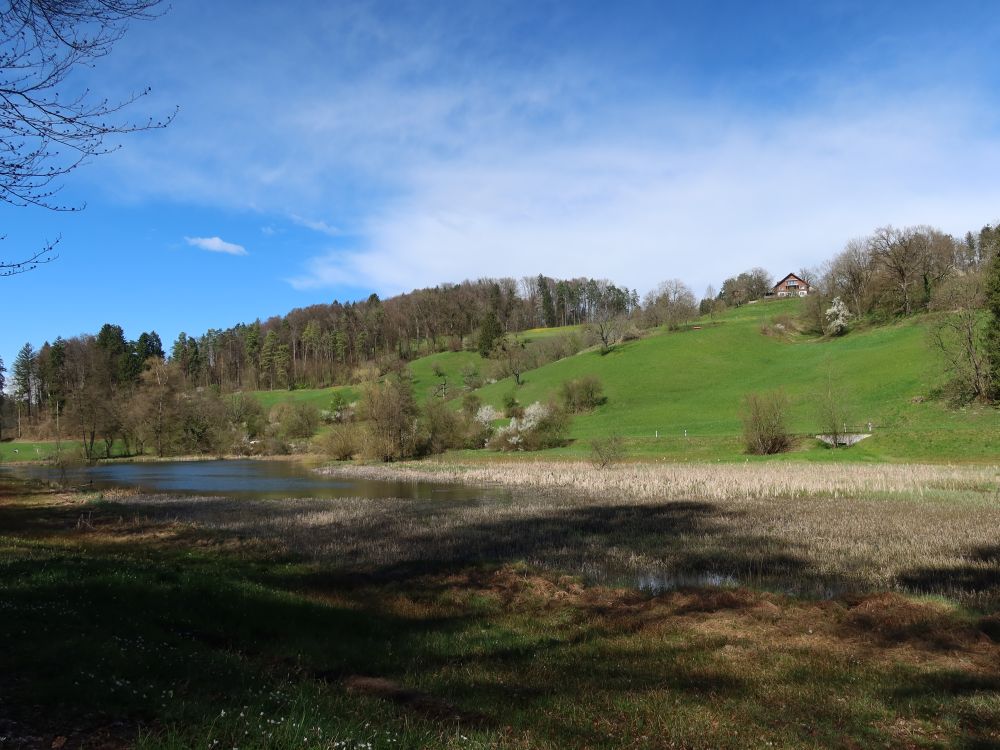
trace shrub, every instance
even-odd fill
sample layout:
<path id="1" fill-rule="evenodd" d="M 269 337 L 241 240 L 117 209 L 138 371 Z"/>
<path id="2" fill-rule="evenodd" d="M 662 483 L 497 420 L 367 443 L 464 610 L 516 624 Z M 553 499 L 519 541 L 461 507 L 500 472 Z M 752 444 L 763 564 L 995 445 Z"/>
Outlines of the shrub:
<path id="1" fill-rule="evenodd" d="M 489 427 L 495 421 L 501 418 L 504 415 L 496 409 L 490 404 L 484 404 L 476 411 L 475 420 L 481 424 Z"/>
<path id="2" fill-rule="evenodd" d="M 271 410 L 269 417 L 273 433 L 285 440 L 309 438 L 315 434 L 320 422 L 320 414 L 318 408 L 311 403 L 286 401 L 276 404 Z"/>
<path id="3" fill-rule="evenodd" d="M 393 378 L 383 383 L 373 383 L 366 389 L 361 403 L 360 417 L 368 421 L 368 438 L 365 442 L 364 452 L 367 457 L 389 461 L 416 455 L 422 442 L 417 423 L 418 410 L 413 395 L 412 385 L 404 379 Z"/>
<path id="4" fill-rule="evenodd" d="M 588 411 L 606 402 L 606 398 L 603 392 L 603 383 L 597 376 L 587 375 L 580 378 L 567 381 L 563 383 L 561 390 L 562 403 L 570 413 L 580 413 Z"/>
<path id="5" fill-rule="evenodd" d="M 744 439 L 747 452 L 756 455 L 768 455 L 787 451 L 792 445 L 786 422 L 786 416 L 788 409 L 788 400 L 782 390 L 762 393 L 750 393 L 745 397 L 743 415 Z"/>
<path id="6" fill-rule="evenodd" d="M 469 391 L 477 389 L 483 385 L 483 381 L 479 369 L 475 364 L 470 363 L 463 367 L 461 373 L 464 387 Z"/>
<path id="7" fill-rule="evenodd" d="M 236 392 L 229 396 L 226 402 L 227 417 L 229 421 L 238 432 L 242 432 L 241 440 L 247 442 L 255 439 L 265 433 L 267 423 L 262 405 L 254 396 L 240 392 Z"/>
<path id="8" fill-rule="evenodd" d="M 813 400 L 814 409 L 822 431 L 833 439 L 833 447 L 838 448 L 840 439 L 847 433 L 847 424 L 852 421 L 852 416 L 848 406 L 849 402 L 846 393 L 836 387 L 832 375 L 828 381 L 827 386 L 816 394 Z"/>
<path id="9" fill-rule="evenodd" d="M 328 410 L 321 411 L 320 415 L 323 422 L 328 424 L 337 423 L 341 423 L 351 421 L 354 417 L 355 404 L 349 403 L 346 397 L 343 393 L 338 391 L 333 394 L 330 401 Z"/>
<path id="10" fill-rule="evenodd" d="M 479 411 L 482 405 L 482 400 L 476 393 L 468 393 L 463 396 L 462 403 L 462 411 L 471 418 L 474 418 Z"/>
<path id="11" fill-rule="evenodd" d="M 523 409 L 523 415 L 513 417 L 508 426 L 496 432 L 488 443 L 488 447 L 502 451 L 530 451 L 556 447 L 565 444 L 566 440 L 565 436 L 569 426 L 569 415 L 565 410 L 554 404 L 546 405 L 536 402 Z"/>
<path id="12" fill-rule="evenodd" d="M 516 393 L 512 390 L 503 396 L 504 416 L 510 418 L 520 418 L 524 413 L 516 396 Z"/>
<path id="13" fill-rule="evenodd" d="M 328 432 L 318 438 L 318 447 L 321 452 L 328 457 L 338 461 L 349 460 L 362 451 L 363 445 L 363 434 L 358 426 L 347 424 L 342 424 L 334 427 Z"/>
<path id="14" fill-rule="evenodd" d="M 595 438 L 591 441 L 591 462 L 598 468 L 606 468 L 612 464 L 621 461 L 625 456 L 625 442 L 620 434 L 613 433 L 607 436 Z"/>
<path id="15" fill-rule="evenodd" d="M 846 304 L 842 301 L 840 297 L 834 297 L 829 308 L 825 311 L 824 316 L 826 320 L 825 330 L 828 335 L 835 336 L 840 336 L 847 332 L 848 326 L 852 316 Z"/>
<path id="16" fill-rule="evenodd" d="M 182 453 L 222 455 L 235 443 L 233 432 L 228 419 L 226 405 L 213 389 L 198 389 L 183 396 L 178 402 L 179 429 L 178 434 L 178 447 Z"/>
<path id="17" fill-rule="evenodd" d="M 467 423 L 463 415 L 453 410 L 445 404 L 437 401 L 429 401 L 424 408 L 423 425 L 427 438 L 427 450 L 433 454 L 442 453 L 449 449 L 465 447 L 466 443 Z"/>

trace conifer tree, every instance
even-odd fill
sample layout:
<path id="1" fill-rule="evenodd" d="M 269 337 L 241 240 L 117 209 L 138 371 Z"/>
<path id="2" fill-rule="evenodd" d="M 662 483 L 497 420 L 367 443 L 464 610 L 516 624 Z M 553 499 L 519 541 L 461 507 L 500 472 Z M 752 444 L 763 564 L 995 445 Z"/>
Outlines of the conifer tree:
<path id="1" fill-rule="evenodd" d="M 995 400 L 1000 399 L 1000 232 L 987 227 L 980 235 L 982 241 L 984 234 L 992 235 L 992 242 L 983 244 L 983 249 L 991 245 L 991 252 L 986 269 L 986 305 L 989 316 L 985 338 L 992 382 L 992 395 Z"/>

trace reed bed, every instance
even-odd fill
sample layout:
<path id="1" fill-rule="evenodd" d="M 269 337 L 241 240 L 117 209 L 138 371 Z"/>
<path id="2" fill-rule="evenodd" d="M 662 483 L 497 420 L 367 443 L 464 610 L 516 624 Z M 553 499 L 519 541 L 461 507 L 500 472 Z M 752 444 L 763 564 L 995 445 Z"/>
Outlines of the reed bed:
<path id="1" fill-rule="evenodd" d="M 335 564 L 339 569 L 389 576 L 405 571 L 440 571 L 468 565 L 523 562 L 612 584 L 669 588 L 689 583 L 743 584 L 808 595 L 889 590 L 941 594 L 981 610 L 1000 610 L 1000 506 L 994 469 L 955 467 L 630 466 L 603 473 L 586 465 L 532 464 L 428 469 L 422 466 L 350 467 L 349 474 L 369 478 L 502 483 L 514 488 L 509 498 L 487 492 L 476 502 L 380 499 L 254 501 L 163 496 L 122 497 L 113 501 L 132 508 L 136 516 L 171 522 L 240 540 L 269 556 L 289 556 Z"/>
<path id="2" fill-rule="evenodd" d="M 862 497 L 904 495 L 908 500 L 942 496 L 942 492 L 970 490 L 996 502 L 1000 486 L 1000 466 L 953 466 L 906 464 L 814 464 L 776 463 L 712 464 L 667 464 L 631 463 L 604 470 L 584 462 L 520 461 L 462 464 L 415 462 L 386 465 L 340 465 L 319 470 L 329 474 L 381 479 L 491 484 L 530 489 L 558 489 L 621 501 L 660 499 L 737 500 L 820 497 Z"/>

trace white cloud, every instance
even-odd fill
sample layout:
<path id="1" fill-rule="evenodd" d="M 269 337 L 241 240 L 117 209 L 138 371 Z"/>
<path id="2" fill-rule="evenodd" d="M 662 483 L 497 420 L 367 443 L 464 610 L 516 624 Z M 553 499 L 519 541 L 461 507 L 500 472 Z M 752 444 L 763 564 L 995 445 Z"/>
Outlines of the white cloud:
<path id="1" fill-rule="evenodd" d="M 246 249 L 241 245 L 227 242 L 216 236 L 214 237 L 184 237 L 185 241 L 188 245 L 200 248 L 207 251 L 239 256 L 243 256 L 248 254 Z"/>
<path id="2" fill-rule="evenodd" d="M 644 292 L 665 278 L 680 277 L 700 291 L 730 275 L 760 264 L 777 276 L 827 260 L 851 238 L 885 224 L 932 224 L 957 234 L 996 218 L 1000 187 L 988 177 L 1000 170 L 1000 144 L 966 133 L 960 124 L 970 118 L 957 103 L 936 119 L 914 108 L 889 106 L 876 112 L 843 112 L 770 124 L 732 123 L 725 132 L 706 120 L 702 142 L 622 144 L 608 140 L 575 147 L 522 152 L 429 165 L 414 172 L 406 196 L 377 212 L 361 228 L 367 243 L 354 251 L 337 250 L 310 259 L 292 285 L 302 289 L 348 285 L 390 293 L 464 278 L 533 275 L 606 277 Z"/>
<path id="3" fill-rule="evenodd" d="M 338 236 L 342 234 L 342 230 L 335 226 L 333 226 L 322 220 L 312 220 L 292 213 L 290 217 L 293 222 L 298 225 L 329 236 Z"/>
<path id="4" fill-rule="evenodd" d="M 217 26 L 186 22 L 184 14 L 208 13 L 195 3 L 162 20 L 135 49 L 161 69 L 122 64 L 168 86 L 156 89 L 168 109 L 182 96 L 182 115 L 167 129 L 138 138 L 106 160 L 118 173 L 101 184 L 118 186 L 130 200 L 166 196 L 182 202 L 281 217 L 337 240 L 336 247 L 307 259 L 289 283 L 298 288 L 371 287 L 383 293 L 486 275 L 594 275 L 646 290 L 665 278 L 682 277 L 698 290 L 758 264 L 778 275 L 828 259 L 848 239 L 884 224 L 929 223 L 956 234 L 999 219 L 1000 171 L 994 86 L 946 75 L 952 45 L 918 72 L 905 38 L 889 50 L 880 35 L 845 70 L 836 65 L 796 69 L 785 92 L 771 98 L 739 97 L 734 87 L 699 86 L 699 79 L 628 80 L 614 61 L 554 52 L 523 66 L 462 65 L 451 41 L 467 38 L 420 12 L 416 23 L 360 5 L 337 6 L 331 17 L 263 10 L 272 20 L 216 43 Z M 160 23 L 182 27 L 186 54 L 149 54 L 148 45 L 173 45 Z M 302 40 L 279 56 L 258 54 L 274 37 Z M 312 251 L 308 240 L 288 250 L 290 263 Z M 302 24 L 329 32 L 329 36 L 297 33 Z M 190 87 L 192 67 L 205 73 L 198 86 Z M 492 29 L 477 18 L 466 29 Z M 220 64 L 233 55 L 247 66 Z"/>

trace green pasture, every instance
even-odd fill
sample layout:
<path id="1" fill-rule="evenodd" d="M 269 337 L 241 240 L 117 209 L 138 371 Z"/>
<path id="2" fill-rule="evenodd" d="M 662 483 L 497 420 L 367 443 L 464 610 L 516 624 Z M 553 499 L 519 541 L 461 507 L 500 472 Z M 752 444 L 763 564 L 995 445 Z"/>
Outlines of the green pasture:
<path id="1" fill-rule="evenodd" d="M 311 403 L 321 410 L 329 410 L 332 399 L 336 393 L 342 394 L 348 403 L 356 401 L 359 396 L 358 388 L 350 386 L 337 386 L 323 389 L 313 389 L 258 391 L 251 392 L 266 410 L 281 402 Z"/>
<path id="2" fill-rule="evenodd" d="M 17 462 L 47 460 L 56 454 L 56 442 L 41 442 L 12 440 L 8 442 L 0 442 L 0 462 Z M 64 449 L 71 447 L 77 448 L 78 443 L 63 442 Z"/>
<path id="3" fill-rule="evenodd" d="M 512 390 L 523 405 L 556 397 L 563 381 L 596 374 L 604 384 L 607 402 L 591 413 L 575 416 L 571 432 L 572 444 L 556 453 L 583 454 L 590 439 L 616 432 L 627 439 L 631 454 L 651 458 L 662 456 L 674 460 L 734 459 L 742 456 L 740 412 L 746 393 L 783 388 L 789 399 L 788 424 L 801 438 L 794 456 L 821 459 L 979 461 L 1000 458 L 1000 411 L 993 408 L 952 409 L 930 396 L 942 381 L 941 366 L 928 344 L 926 318 L 914 318 L 890 325 L 864 328 L 834 340 L 797 335 L 766 336 L 761 329 L 779 315 L 797 315 L 802 302 L 796 299 L 749 306 L 728 312 L 713 321 L 703 319 L 677 332 L 657 331 L 640 340 L 620 344 L 605 355 L 595 348 L 524 374 L 519 387 L 509 378 L 479 390 L 480 397 L 498 407 Z M 850 431 L 867 431 L 870 421 L 874 437 L 848 450 L 830 450 L 810 437 L 824 429 L 816 402 L 829 389 L 846 408 Z"/>

